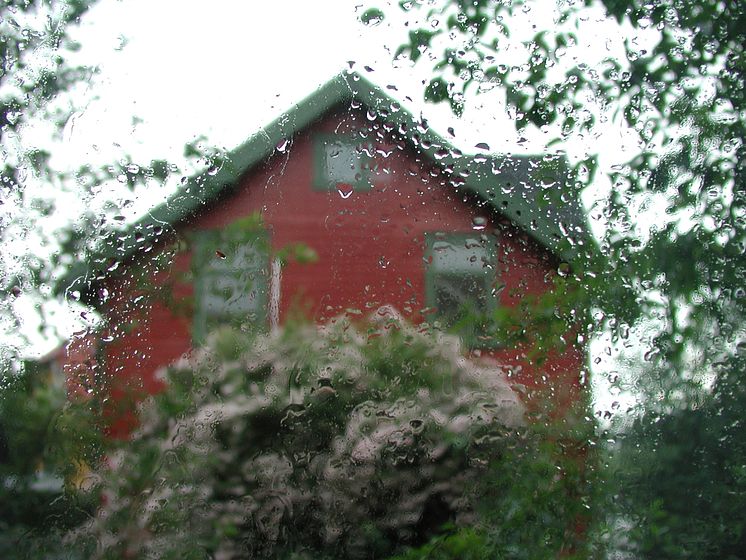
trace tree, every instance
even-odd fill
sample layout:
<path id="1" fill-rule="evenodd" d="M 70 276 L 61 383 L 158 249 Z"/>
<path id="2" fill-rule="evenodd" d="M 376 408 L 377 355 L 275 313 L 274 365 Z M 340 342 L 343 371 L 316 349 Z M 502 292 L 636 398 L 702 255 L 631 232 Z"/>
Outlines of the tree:
<path id="1" fill-rule="evenodd" d="M 575 281 L 586 287 L 570 306 L 586 310 L 581 324 L 595 325 L 591 331 L 612 333 L 638 372 L 639 415 L 633 427 L 621 431 L 616 460 L 635 471 L 622 469 L 621 506 L 612 522 L 625 520 L 637 528 L 631 541 L 616 544 L 650 558 L 743 558 L 741 521 L 746 495 L 741 469 L 744 432 L 733 428 L 746 420 L 740 401 L 743 390 L 746 305 L 746 204 L 744 128 L 746 124 L 746 11 L 741 1 L 681 0 L 601 0 L 605 13 L 627 29 L 648 31 L 651 49 L 626 41 L 624 58 L 607 57 L 599 63 L 567 63 L 563 57 L 589 27 L 583 15 L 595 2 L 561 4 L 551 29 L 540 29 L 525 45 L 525 60 L 517 61 L 503 53 L 511 31 L 511 15 L 532 3 L 459 0 L 429 3 L 426 20 L 444 23 L 413 29 L 399 53 L 416 62 L 434 55 L 433 76 L 424 92 L 427 101 L 448 103 L 457 114 L 470 102 L 469 92 L 481 84 L 504 86 L 508 109 L 518 129 L 555 126 L 559 142 L 594 129 L 602 119 L 618 114 L 639 139 L 639 152 L 608 173 L 612 188 L 604 211 L 606 231 L 599 250 L 606 258 L 587 258 L 574 264 Z M 636 209 L 642 201 L 656 201 L 664 206 L 652 224 L 640 223 Z M 579 181 L 589 185 L 596 169 L 592 153 L 575 167 Z M 629 331 L 654 331 L 643 352 L 629 340 Z M 415 2 L 403 2 L 404 9 L 413 9 Z M 431 51 L 437 44 L 444 49 L 441 54 Z"/>
<path id="2" fill-rule="evenodd" d="M 24 373 L 5 381 L 6 385 L 0 393 L 0 500 L 0 552 L 3 558 L 38 558 L 57 557 L 63 547 L 62 536 L 90 515 L 95 505 L 88 494 L 79 491 L 78 485 L 84 484 L 84 476 L 87 464 L 93 464 L 97 458 L 100 440 L 96 415 L 86 403 L 68 402 L 63 388 L 49 382 L 43 370 L 32 371 L 30 366 Z"/>
<path id="3" fill-rule="evenodd" d="M 91 0 L 12 0 L 0 6 L 0 57 L 4 62 L 0 74 L 0 144 L 4 156 L 0 169 L 0 186 L 3 204 L 0 208 L 0 232 L 5 250 L 0 261 L 0 326 L 4 339 L 0 359 L 0 366 L 6 374 L 18 370 L 31 345 L 22 324 L 33 315 L 42 339 L 63 340 L 47 314 L 63 297 L 74 304 L 75 294 L 65 294 L 65 286 L 58 286 L 59 278 L 73 262 L 85 259 L 92 248 L 121 226 L 122 194 L 131 194 L 139 186 L 165 179 L 175 167 L 160 159 L 138 165 L 125 155 L 106 165 L 92 164 L 84 160 L 54 164 L 51 152 L 62 143 L 62 131 L 74 125 L 76 113 L 87 100 L 80 90 L 81 84 L 90 83 L 97 69 L 85 66 L 77 54 L 81 47 L 70 34 L 95 2 Z M 38 145 L 40 131 L 48 137 L 46 144 Z M 89 327 L 92 321 L 83 321 Z"/>

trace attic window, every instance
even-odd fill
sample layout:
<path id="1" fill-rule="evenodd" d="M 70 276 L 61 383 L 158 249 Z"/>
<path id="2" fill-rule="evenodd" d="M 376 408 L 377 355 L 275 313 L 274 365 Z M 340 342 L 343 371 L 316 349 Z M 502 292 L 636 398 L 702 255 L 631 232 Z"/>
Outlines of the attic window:
<path id="1" fill-rule="evenodd" d="M 496 344 L 489 336 L 491 317 L 496 308 L 497 302 L 493 293 L 497 275 L 496 267 L 497 261 L 495 246 L 480 236 L 468 233 L 426 233 L 426 252 L 425 293 L 427 306 L 435 310 L 429 317 L 432 322 L 437 322 L 442 329 L 459 334 L 469 347 L 488 347 Z"/>
<path id="2" fill-rule="evenodd" d="M 367 152 L 355 137 L 331 134 L 332 135 L 318 135 L 314 140 L 314 188 L 321 190 L 334 190 L 343 185 L 351 187 L 355 190 L 366 190 L 370 188 L 369 171 L 369 162 L 370 158 Z"/>

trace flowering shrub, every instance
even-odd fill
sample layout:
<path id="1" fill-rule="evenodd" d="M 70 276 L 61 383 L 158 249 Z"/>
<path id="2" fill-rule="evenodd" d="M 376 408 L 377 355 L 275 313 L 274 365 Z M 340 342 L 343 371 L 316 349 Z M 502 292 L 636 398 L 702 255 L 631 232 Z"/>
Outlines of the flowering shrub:
<path id="1" fill-rule="evenodd" d="M 463 525 L 475 522 L 476 484 L 491 463 L 499 460 L 514 429 L 523 423 L 523 407 L 498 366 L 478 365 L 463 358 L 457 339 L 408 326 L 391 313 L 383 313 L 367 331 L 341 320 L 327 326 L 297 325 L 252 338 L 231 329 L 213 333 L 204 347 L 167 370 L 169 389 L 141 407 L 139 429 L 99 472 L 103 506 L 91 521 L 72 535 L 95 548 L 90 554 L 97 557 L 294 557 L 383 557 L 402 545 L 424 543 L 447 522 Z"/>

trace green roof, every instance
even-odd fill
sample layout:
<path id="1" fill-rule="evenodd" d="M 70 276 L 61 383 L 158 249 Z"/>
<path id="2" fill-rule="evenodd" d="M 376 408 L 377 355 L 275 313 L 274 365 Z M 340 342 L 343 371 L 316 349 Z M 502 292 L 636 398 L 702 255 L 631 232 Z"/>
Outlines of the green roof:
<path id="1" fill-rule="evenodd" d="M 357 100 L 378 119 L 391 123 L 408 141 L 414 149 L 442 167 L 452 169 L 453 178 L 461 178 L 461 188 L 473 193 L 561 259 L 570 262 L 577 258 L 590 243 L 587 226 L 578 195 L 568 178 L 569 172 L 565 157 L 554 154 L 534 156 L 495 155 L 483 149 L 478 154 L 464 154 L 402 107 L 395 99 L 357 73 L 345 72 L 332 79 L 228 154 L 218 172 L 214 174 L 205 171 L 194 176 L 165 202 L 154 208 L 138 221 L 104 239 L 85 261 L 72 266 L 57 284 L 59 292 L 74 290 L 87 291 L 122 263 L 127 262 L 161 237 L 165 226 L 173 226 L 187 221 L 207 205 L 233 190 L 244 173 L 276 152 L 277 145 L 299 132 L 339 105 Z"/>

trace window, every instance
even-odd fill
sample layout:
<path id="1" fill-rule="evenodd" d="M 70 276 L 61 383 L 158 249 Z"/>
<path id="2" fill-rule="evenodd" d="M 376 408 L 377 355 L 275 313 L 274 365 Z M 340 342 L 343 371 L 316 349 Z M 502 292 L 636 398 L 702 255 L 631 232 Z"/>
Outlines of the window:
<path id="1" fill-rule="evenodd" d="M 366 190 L 370 188 L 369 171 L 370 150 L 366 150 L 363 145 L 352 136 L 328 135 L 317 135 L 314 141 L 314 188 L 321 190 L 337 189 L 339 185 L 346 185 L 355 190 Z"/>
<path id="2" fill-rule="evenodd" d="M 225 324 L 246 330 L 257 330 L 265 327 L 267 320 L 268 276 L 268 238 L 266 232 L 253 228 L 241 228 L 234 225 L 222 230 L 201 231 L 197 236 L 193 261 L 195 302 L 193 339 L 197 343 L 203 342 L 212 329 Z"/>
<path id="3" fill-rule="evenodd" d="M 429 317 L 432 322 L 438 322 L 443 328 L 459 334 L 468 346 L 475 347 L 486 347 L 494 344 L 489 337 L 489 320 L 496 307 L 496 298 L 494 294 L 494 287 L 496 280 L 496 250 L 494 243 L 481 236 L 467 233 L 426 233 L 426 263 L 425 288 L 426 304 L 435 310 Z"/>

